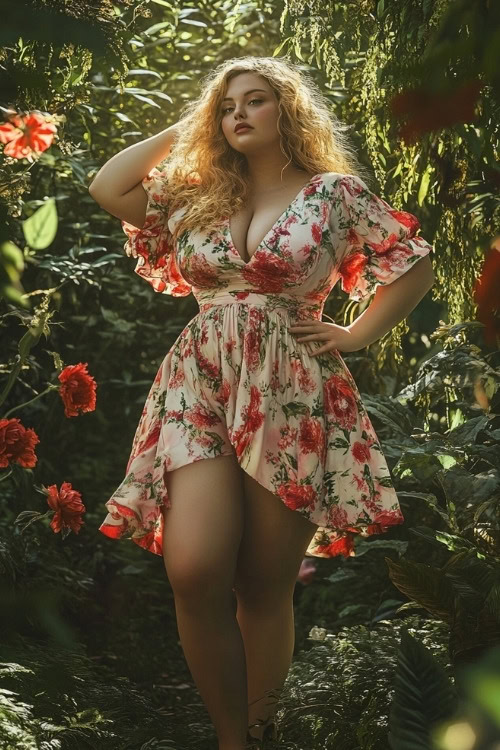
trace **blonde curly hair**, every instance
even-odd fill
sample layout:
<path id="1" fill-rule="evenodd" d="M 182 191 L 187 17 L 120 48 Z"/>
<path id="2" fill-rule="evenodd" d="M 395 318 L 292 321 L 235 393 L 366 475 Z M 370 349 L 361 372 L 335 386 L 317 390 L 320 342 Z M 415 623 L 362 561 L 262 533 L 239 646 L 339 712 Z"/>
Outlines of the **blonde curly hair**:
<path id="1" fill-rule="evenodd" d="M 169 207 L 169 216 L 181 207 L 187 208 L 175 227 L 173 235 L 174 240 L 185 231 L 200 228 L 208 232 L 216 229 L 221 220 L 237 212 L 245 203 L 248 197 L 248 173 L 246 157 L 230 146 L 221 128 L 223 98 L 226 94 L 229 82 L 240 73 L 249 72 L 258 74 L 265 79 L 277 98 L 279 111 L 277 124 L 282 152 L 297 169 L 314 174 L 333 172 L 358 175 L 369 184 L 370 177 L 359 163 L 346 133 L 350 126 L 341 123 L 331 111 L 330 106 L 313 79 L 288 59 L 280 58 L 245 56 L 229 59 L 218 66 L 202 79 L 200 96 L 186 104 L 182 112 L 170 153 L 160 166 L 165 175 L 165 198 Z"/>

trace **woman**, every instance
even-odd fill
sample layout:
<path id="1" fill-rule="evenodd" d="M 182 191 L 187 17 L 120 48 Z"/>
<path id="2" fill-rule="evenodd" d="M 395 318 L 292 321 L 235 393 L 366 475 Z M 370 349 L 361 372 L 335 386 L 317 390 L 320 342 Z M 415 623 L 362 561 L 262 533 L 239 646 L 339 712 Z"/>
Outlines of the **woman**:
<path id="1" fill-rule="evenodd" d="M 247 742 L 277 733 L 273 720 L 277 700 L 290 666 L 294 645 L 293 591 L 303 556 L 354 555 L 354 536 L 381 533 L 403 520 L 385 458 L 354 381 L 339 352 L 354 352 L 377 340 L 410 313 L 433 284 L 429 242 L 415 235 L 420 223 L 412 214 L 395 210 L 369 190 L 344 132 L 313 82 L 284 59 L 244 57 L 227 61 L 205 78 L 199 99 L 188 104 L 180 123 L 111 157 L 95 178 L 89 190 L 100 206 L 123 221 L 127 254 L 137 258 L 136 272 L 162 294 L 195 295 L 201 310 L 184 328 L 160 365 L 137 428 L 125 478 L 106 505 L 109 511 L 99 531 L 115 539 L 125 536 L 163 558 L 174 596 L 179 633 L 186 660 L 218 734 L 219 750 L 241 750 Z M 338 280 L 353 300 L 366 299 L 380 286 L 370 306 L 348 327 L 321 321 L 324 302 Z M 155 166 L 168 155 L 163 172 Z"/>

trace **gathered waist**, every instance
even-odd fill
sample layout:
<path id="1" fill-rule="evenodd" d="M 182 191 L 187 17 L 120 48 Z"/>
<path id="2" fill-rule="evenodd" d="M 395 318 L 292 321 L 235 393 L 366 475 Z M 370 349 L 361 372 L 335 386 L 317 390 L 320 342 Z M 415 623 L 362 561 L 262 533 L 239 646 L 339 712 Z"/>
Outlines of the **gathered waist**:
<path id="1" fill-rule="evenodd" d="M 314 319 L 321 320 L 324 303 L 311 303 L 306 300 L 282 293 L 276 294 L 266 294 L 254 292 L 239 291 L 226 292 L 218 292 L 209 299 L 197 294 L 197 299 L 201 313 L 219 305 L 242 305 L 263 307 L 270 311 L 275 310 L 284 310 L 289 312 L 299 319 Z"/>

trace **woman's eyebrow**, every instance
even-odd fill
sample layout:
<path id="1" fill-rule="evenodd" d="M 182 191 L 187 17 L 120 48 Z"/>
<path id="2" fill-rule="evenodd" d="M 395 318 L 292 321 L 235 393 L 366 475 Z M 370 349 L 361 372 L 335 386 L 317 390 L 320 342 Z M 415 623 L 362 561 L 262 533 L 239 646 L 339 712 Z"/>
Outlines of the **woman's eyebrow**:
<path id="1" fill-rule="evenodd" d="M 261 89 L 253 89 L 246 92 L 245 92 L 243 96 L 245 96 L 253 92 L 257 91 L 261 91 L 265 93 L 267 93 L 265 90 Z M 230 97 L 226 97 L 221 101 L 232 100 L 232 98 Z"/>

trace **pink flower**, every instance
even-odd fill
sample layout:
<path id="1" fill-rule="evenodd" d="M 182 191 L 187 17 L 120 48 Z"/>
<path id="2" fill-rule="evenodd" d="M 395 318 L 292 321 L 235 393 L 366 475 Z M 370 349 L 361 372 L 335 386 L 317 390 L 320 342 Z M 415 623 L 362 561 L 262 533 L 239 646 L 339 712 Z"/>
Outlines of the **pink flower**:
<path id="1" fill-rule="evenodd" d="M 311 583 L 315 576 L 317 569 L 315 563 L 311 560 L 307 558 L 304 558 L 301 564 L 297 578 L 297 580 L 304 585 Z"/>

